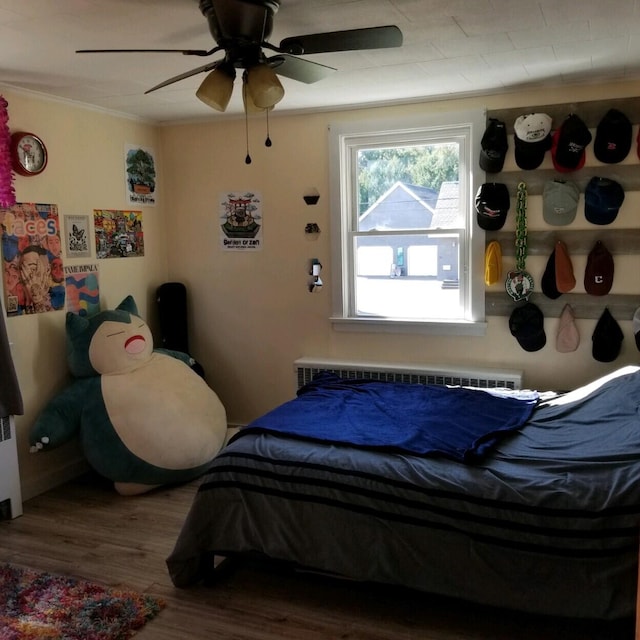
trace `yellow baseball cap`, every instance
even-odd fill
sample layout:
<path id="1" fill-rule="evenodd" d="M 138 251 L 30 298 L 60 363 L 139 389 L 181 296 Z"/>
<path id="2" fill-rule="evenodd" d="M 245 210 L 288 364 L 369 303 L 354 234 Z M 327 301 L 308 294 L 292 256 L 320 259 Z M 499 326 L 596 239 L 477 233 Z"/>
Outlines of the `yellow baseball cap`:
<path id="1" fill-rule="evenodd" d="M 485 285 L 492 285 L 498 283 L 502 277 L 502 260 L 501 247 L 498 241 L 493 240 L 488 244 L 485 253 Z"/>

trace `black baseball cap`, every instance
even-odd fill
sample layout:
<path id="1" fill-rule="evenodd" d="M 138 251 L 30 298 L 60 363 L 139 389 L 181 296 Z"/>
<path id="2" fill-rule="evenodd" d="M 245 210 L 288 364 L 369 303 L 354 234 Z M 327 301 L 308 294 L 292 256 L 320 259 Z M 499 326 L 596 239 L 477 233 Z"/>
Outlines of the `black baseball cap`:
<path id="1" fill-rule="evenodd" d="M 585 160 L 585 149 L 592 140 L 592 136 L 588 128 L 582 119 L 576 114 L 572 113 L 567 116 L 559 128 L 554 133 L 552 141 L 551 153 L 554 166 L 557 171 L 564 172 L 574 171 L 583 167 Z"/>
<path id="2" fill-rule="evenodd" d="M 541 280 L 541 288 L 544 295 L 551 299 L 556 299 L 563 294 L 559 291 L 556 284 L 556 249 L 554 248 L 548 259 L 546 267 Z"/>
<path id="3" fill-rule="evenodd" d="M 516 163 L 522 170 L 532 170 L 538 168 L 542 163 L 546 153 L 551 147 L 552 137 L 551 139 L 552 119 L 547 113 L 531 113 L 519 116 L 514 123 L 514 150 Z"/>
<path id="4" fill-rule="evenodd" d="M 478 225 L 483 229 L 491 231 L 498 230 L 504 226 L 507 214 L 510 207 L 510 196 L 506 184 L 500 183 L 484 183 L 478 190 L 475 200 L 475 204 Z"/>
<path id="5" fill-rule="evenodd" d="M 606 307 L 596 325 L 592 338 L 592 354 L 594 359 L 603 362 L 612 362 L 617 358 L 620 352 L 624 335 L 619 325 Z"/>
<path id="6" fill-rule="evenodd" d="M 640 351 L 640 306 L 634 313 L 632 321 L 632 328 L 634 335 L 637 349 Z"/>
<path id="7" fill-rule="evenodd" d="M 512 334 L 517 340 L 520 345 L 525 351 L 532 352 L 542 349 L 546 343 L 546 335 L 544 329 L 544 317 L 542 311 L 534 304 L 530 302 L 526 302 L 523 306 L 516 307 L 511 314 L 509 321 L 509 327 Z"/>
<path id="8" fill-rule="evenodd" d="M 597 127 L 594 145 L 594 154 L 597 159 L 604 163 L 618 163 L 625 159 L 630 151 L 632 143 L 632 124 L 626 115 L 617 109 L 611 108 L 602 118 Z"/>
<path id="9" fill-rule="evenodd" d="M 480 168 L 487 173 L 497 173 L 502 171 L 508 147 L 506 126 L 504 122 L 495 118 L 489 118 L 485 132 L 481 140 L 481 147 L 479 161 Z"/>

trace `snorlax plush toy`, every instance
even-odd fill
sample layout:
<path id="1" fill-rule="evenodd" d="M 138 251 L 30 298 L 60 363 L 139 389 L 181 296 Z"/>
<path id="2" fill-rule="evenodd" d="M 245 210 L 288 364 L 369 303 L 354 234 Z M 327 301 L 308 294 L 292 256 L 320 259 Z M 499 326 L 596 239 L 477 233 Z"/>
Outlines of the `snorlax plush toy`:
<path id="1" fill-rule="evenodd" d="M 115 310 L 103 311 L 87 319 L 69 312 L 66 317 L 67 359 L 74 381 L 48 403 L 35 422 L 29 435 L 32 452 L 43 451 L 60 446 L 78 434 L 87 460 L 98 473 L 114 482 L 115 490 L 124 495 L 141 494 L 157 486 L 188 481 L 199 476 L 223 446 L 227 429 L 226 412 L 218 397 L 198 374 L 189 366 L 193 361 L 187 354 L 154 348 L 150 329 L 140 317 L 134 299 L 129 295 Z"/>

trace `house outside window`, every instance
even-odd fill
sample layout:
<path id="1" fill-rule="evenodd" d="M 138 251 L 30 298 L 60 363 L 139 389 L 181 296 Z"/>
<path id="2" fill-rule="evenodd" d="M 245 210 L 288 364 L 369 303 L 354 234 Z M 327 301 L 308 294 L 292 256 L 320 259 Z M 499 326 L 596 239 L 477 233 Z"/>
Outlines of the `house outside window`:
<path id="1" fill-rule="evenodd" d="M 478 111 L 427 116 L 413 120 L 348 123 L 330 126 L 330 141 L 332 229 L 333 323 L 335 328 L 344 330 L 411 331 L 443 334 L 482 335 L 486 327 L 484 320 L 484 232 L 475 224 L 476 214 L 473 203 L 476 191 L 486 178 L 478 166 L 479 142 L 486 126 L 485 113 Z"/>

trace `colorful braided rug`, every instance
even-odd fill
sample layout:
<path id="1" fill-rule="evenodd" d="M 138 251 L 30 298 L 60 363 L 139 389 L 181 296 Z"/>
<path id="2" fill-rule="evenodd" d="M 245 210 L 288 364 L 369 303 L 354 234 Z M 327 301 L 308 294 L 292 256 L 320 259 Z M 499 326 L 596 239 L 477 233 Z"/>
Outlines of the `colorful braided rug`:
<path id="1" fill-rule="evenodd" d="M 75 578 L 41 572 L 0 563 L 0 640 L 28 640 L 35 639 L 68 640 L 123 640 L 131 637 L 138 630 L 159 613 L 164 603 L 158 599 L 131 591 L 119 590 Z"/>

